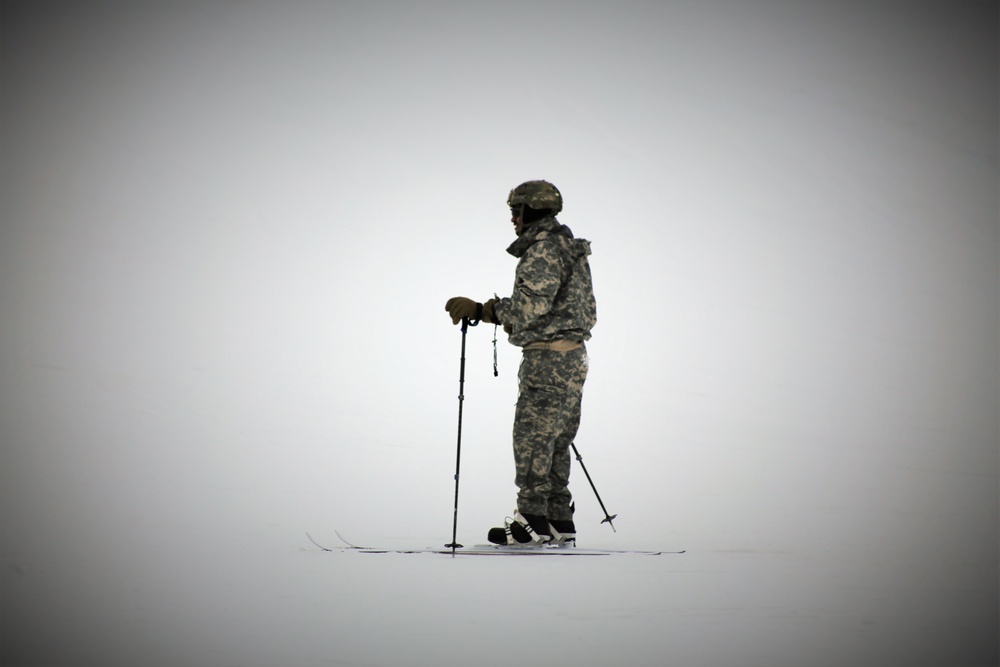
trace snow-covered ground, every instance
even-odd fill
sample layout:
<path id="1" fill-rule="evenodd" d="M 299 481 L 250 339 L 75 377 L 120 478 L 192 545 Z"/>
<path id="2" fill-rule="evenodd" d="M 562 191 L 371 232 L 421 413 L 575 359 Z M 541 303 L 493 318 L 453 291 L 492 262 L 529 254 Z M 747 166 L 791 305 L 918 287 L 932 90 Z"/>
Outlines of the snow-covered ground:
<path id="1" fill-rule="evenodd" d="M 995 3 L 680 2 L 646 3 L 312 3 L 0 3 L 0 664 L 101 667 L 496 665 L 671 665 L 679 667 L 899 667 L 998 664 L 998 468 L 1000 397 L 997 8 Z M 599 312 L 578 447 L 618 530 L 612 532 L 578 466 L 572 479 L 582 546 L 687 550 L 681 555 L 581 558 L 486 558 L 320 551 L 305 538 L 392 547 L 440 546 L 451 539 L 460 336 L 442 310 L 446 298 L 508 292 L 512 269 L 506 190 L 531 177 L 553 180 L 567 200 L 562 220 L 590 241 Z M 490 328 L 469 331 L 458 540 L 474 545 L 514 507 L 509 440 L 519 354 L 501 339 L 495 378 Z"/>
<path id="2" fill-rule="evenodd" d="M 984 572 L 940 553 L 902 562 L 867 553 L 823 553 L 694 551 L 676 556 L 502 558 L 324 552 L 245 538 L 226 544 L 217 536 L 184 534 L 182 541 L 121 539 L 101 564 L 60 552 L 34 557 L 24 573 L 5 588 L 19 602 L 18 617 L 4 622 L 22 664 L 151 665 L 507 665 L 515 654 L 522 664 L 589 665 L 617 664 L 706 666 L 985 665 L 995 633 L 995 601 L 980 588 Z"/>

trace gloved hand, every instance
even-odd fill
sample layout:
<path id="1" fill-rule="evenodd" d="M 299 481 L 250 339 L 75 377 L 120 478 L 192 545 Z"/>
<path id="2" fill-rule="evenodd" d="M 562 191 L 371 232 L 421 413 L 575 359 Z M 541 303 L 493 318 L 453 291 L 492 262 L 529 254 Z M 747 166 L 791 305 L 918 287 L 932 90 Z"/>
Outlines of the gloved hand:
<path id="1" fill-rule="evenodd" d="M 451 317 L 454 324 L 458 324 L 462 319 L 466 319 L 477 321 L 481 317 L 481 311 L 482 305 L 466 297 L 453 297 L 446 302 L 445 308 Z M 479 312 L 480 317 L 476 317 Z"/>
<path id="2" fill-rule="evenodd" d="M 453 297 L 447 301 L 445 308 L 451 317 L 454 325 L 463 319 L 467 318 L 474 322 L 483 321 L 487 323 L 498 323 L 493 308 L 496 299 L 490 299 L 485 304 L 476 302 L 471 299 L 464 297 Z"/>

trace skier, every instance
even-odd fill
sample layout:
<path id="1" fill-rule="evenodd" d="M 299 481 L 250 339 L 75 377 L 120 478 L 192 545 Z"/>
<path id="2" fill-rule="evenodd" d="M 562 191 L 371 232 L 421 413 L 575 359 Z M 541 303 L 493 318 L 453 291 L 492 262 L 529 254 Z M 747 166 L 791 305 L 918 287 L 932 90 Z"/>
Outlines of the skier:
<path id="1" fill-rule="evenodd" d="M 589 365 L 585 341 L 591 339 L 591 329 L 596 323 L 596 306 L 588 258 L 591 253 L 589 241 L 574 238 L 571 230 L 556 219 L 563 205 L 561 193 L 553 184 L 543 180 L 528 181 L 511 190 L 507 201 L 517 238 L 506 251 L 518 259 L 512 296 L 480 302 L 464 297 L 449 298 L 445 307 L 456 325 L 463 319 L 503 325 L 511 343 L 523 349 L 519 373 L 519 391 L 513 427 L 513 444 L 517 506 L 513 517 L 508 517 L 504 526 L 490 529 L 488 539 L 495 544 L 575 544 L 574 506 L 568 486 L 571 463 L 570 449 L 580 424 L 582 392 Z"/>

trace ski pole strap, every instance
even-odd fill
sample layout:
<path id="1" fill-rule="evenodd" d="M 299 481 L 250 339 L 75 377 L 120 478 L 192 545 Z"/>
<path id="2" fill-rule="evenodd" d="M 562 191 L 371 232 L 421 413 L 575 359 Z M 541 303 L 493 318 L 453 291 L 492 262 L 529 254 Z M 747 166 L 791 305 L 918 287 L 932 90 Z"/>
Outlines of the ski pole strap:
<path id="1" fill-rule="evenodd" d="M 499 324 L 494 315 L 494 334 L 492 344 L 493 342 L 493 367 L 494 377 L 498 377 L 498 365 L 497 342 L 497 336 Z M 494 292 L 494 299 L 498 301 L 500 297 Z"/>
<path id="2" fill-rule="evenodd" d="M 496 322 L 494 326 L 493 349 L 493 369 L 494 377 L 498 377 L 498 365 L 497 342 L 497 330 L 499 325 Z"/>

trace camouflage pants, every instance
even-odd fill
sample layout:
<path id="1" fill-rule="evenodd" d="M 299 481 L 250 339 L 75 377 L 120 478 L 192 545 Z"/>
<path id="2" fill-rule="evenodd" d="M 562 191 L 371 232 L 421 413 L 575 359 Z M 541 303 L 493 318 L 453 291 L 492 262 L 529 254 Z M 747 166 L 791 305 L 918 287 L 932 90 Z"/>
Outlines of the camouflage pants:
<path id="1" fill-rule="evenodd" d="M 548 350 L 524 350 L 519 372 L 519 395 L 516 407 L 513 431 L 513 445 L 518 493 L 517 507 L 520 513 L 545 516 L 552 520 L 572 520 L 571 494 L 568 488 L 571 463 L 570 448 L 580 424 L 582 393 L 588 367 L 586 348 L 581 347 L 567 352 Z"/>

